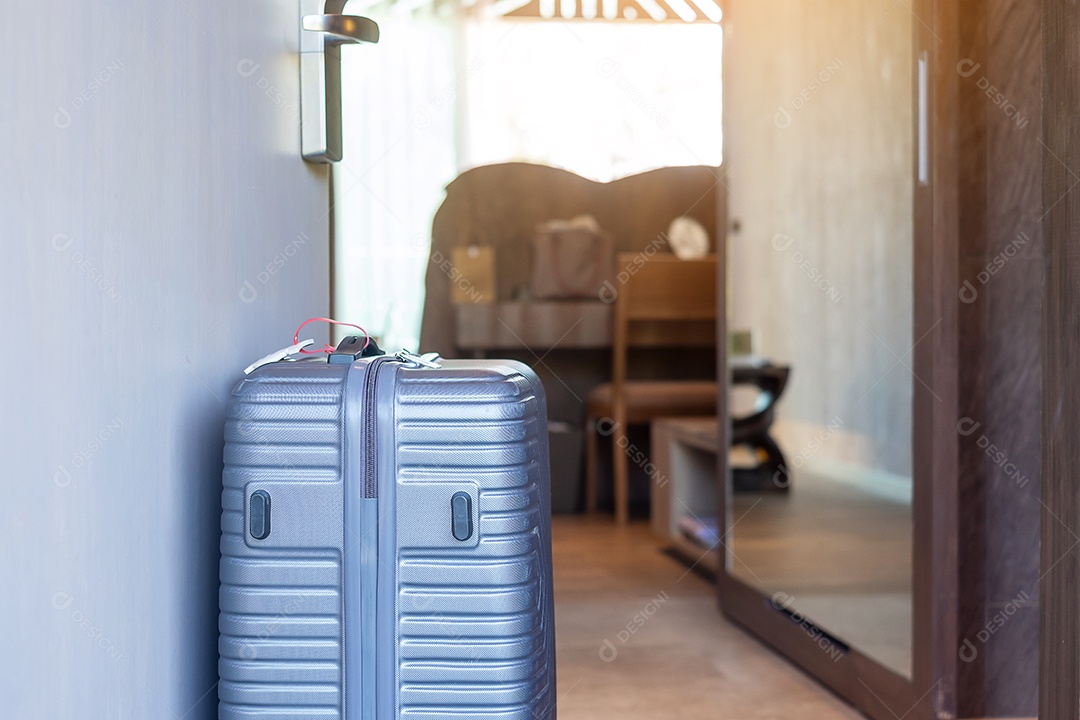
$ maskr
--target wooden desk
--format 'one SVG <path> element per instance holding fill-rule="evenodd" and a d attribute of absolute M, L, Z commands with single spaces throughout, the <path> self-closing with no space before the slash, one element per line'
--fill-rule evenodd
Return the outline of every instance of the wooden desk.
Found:
<path fill-rule="evenodd" d="M 496 350 L 528 349 L 541 355 L 549 350 L 610 350 L 613 342 L 614 305 L 595 300 L 569 301 L 473 303 L 454 305 L 455 321 L 455 348 L 478 357 Z M 644 322 L 635 325 L 635 337 L 647 344 L 664 345 L 666 341 L 710 349 L 715 343 L 715 322 L 710 320 L 696 323 L 689 320 L 683 327 L 670 328 L 663 324 Z"/>
<path fill-rule="evenodd" d="M 480 356 L 492 350 L 525 348 L 541 354 L 553 348 L 572 350 L 606 349 L 611 347 L 612 337 L 613 305 L 595 301 L 562 301 L 558 302 L 503 302 L 484 304 L 459 304 L 454 306 L 456 324 L 455 345 L 461 351 Z"/>

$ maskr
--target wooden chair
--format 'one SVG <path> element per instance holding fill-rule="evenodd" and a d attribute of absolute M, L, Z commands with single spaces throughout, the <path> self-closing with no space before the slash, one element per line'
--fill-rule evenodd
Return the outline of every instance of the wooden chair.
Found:
<path fill-rule="evenodd" d="M 629 521 L 629 446 L 625 439 L 628 426 L 647 423 L 657 417 L 716 415 L 717 381 L 659 380 L 630 380 L 627 376 L 631 348 L 644 347 L 682 348 L 715 346 L 717 309 L 717 267 L 715 255 L 701 260 L 680 260 L 671 254 L 658 254 L 648 257 L 638 253 L 618 254 L 617 265 L 622 281 L 616 289 L 611 382 L 595 387 L 586 398 L 587 432 L 586 504 L 588 512 L 595 512 L 597 503 L 598 433 L 612 438 L 615 517 L 620 525 Z"/>

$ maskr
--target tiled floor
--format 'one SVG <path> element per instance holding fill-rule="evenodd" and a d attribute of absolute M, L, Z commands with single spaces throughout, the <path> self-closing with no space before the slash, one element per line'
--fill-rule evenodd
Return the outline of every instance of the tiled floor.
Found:
<path fill-rule="evenodd" d="M 712 586 L 677 562 L 660 553 L 643 522 L 620 529 L 609 520 L 567 516 L 555 518 L 553 538 L 558 658 L 559 719 L 564 720 L 704 720 L 733 718 L 740 720 L 849 719 L 863 716 L 719 615 Z"/>

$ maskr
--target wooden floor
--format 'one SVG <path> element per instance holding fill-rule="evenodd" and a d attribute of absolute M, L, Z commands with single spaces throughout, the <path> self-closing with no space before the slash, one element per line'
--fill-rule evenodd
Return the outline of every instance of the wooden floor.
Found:
<path fill-rule="evenodd" d="M 660 552 L 643 522 L 619 529 L 610 519 L 556 516 L 553 532 L 560 720 L 702 720 L 719 718 L 786 720 L 805 717 L 820 720 L 857 718 L 861 715 L 720 615 L 711 584 Z"/>

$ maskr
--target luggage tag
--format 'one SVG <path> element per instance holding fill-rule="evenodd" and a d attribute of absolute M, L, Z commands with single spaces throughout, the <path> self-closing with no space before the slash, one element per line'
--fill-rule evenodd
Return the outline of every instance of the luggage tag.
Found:
<path fill-rule="evenodd" d="M 298 354 L 305 348 L 314 344 L 314 339 L 306 339 L 295 344 L 266 355 L 245 368 L 244 374 L 247 375 L 262 366 L 276 362 L 285 359 L 291 355 Z"/>

